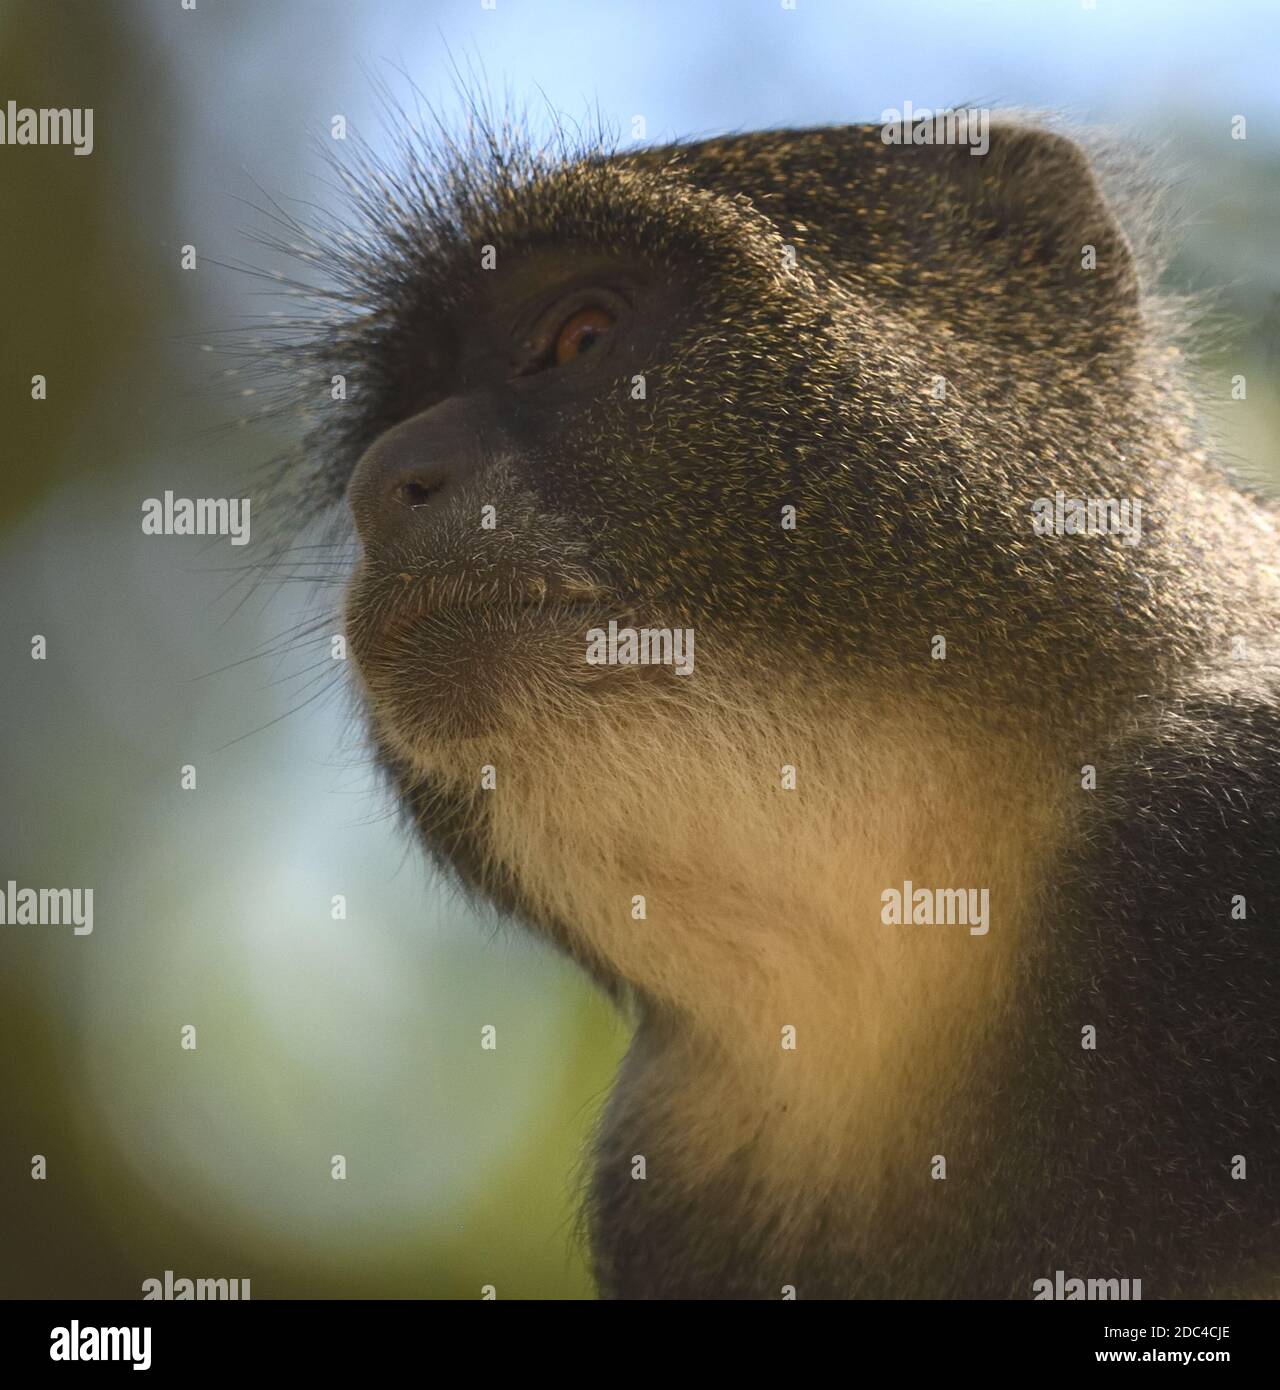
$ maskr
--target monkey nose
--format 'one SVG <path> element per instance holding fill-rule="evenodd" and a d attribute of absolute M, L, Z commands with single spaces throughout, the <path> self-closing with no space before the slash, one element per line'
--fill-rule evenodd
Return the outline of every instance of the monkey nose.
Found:
<path fill-rule="evenodd" d="M 462 483 L 477 471 L 479 452 L 474 425 L 458 412 L 446 408 L 454 403 L 446 402 L 387 430 L 368 448 L 357 464 L 347 488 L 347 498 L 360 540 L 366 549 L 379 550 L 426 535 L 448 510 Z"/>

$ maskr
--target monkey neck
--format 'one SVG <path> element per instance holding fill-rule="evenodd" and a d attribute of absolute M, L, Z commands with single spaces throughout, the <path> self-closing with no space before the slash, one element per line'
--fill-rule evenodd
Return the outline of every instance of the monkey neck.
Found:
<path fill-rule="evenodd" d="M 736 692 L 704 680 L 697 692 L 670 703 L 623 704 L 457 760 L 456 775 L 473 783 L 481 762 L 497 767 L 497 787 L 482 797 L 488 853 L 516 883 L 532 920 L 564 924 L 574 947 L 633 990 L 646 1017 L 660 1020 L 665 1063 L 629 1082 L 635 1122 L 655 1133 L 677 1131 L 690 1182 L 748 1147 L 767 1171 L 832 1183 L 856 1154 L 868 1182 L 903 1113 L 903 1090 L 940 1102 L 1010 990 L 1015 956 L 1063 816 L 1064 761 L 1027 729 L 995 731 L 907 698 L 810 691 Z M 966 924 L 922 925 L 885 925 L 883 894 L 909 882 L 918 889 L 987 890 L 989 930 L 975 935 Z"/>

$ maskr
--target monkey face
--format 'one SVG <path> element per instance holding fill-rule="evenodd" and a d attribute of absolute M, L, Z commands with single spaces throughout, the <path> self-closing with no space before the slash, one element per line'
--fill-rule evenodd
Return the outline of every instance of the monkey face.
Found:
<path fill-rule="evenodd" d="M 735 673 L 930 677 L 933 634 L 964 632 L 973 676 L 995 696 L 1022 681 L 1078 699 L 1079 682 L 1100 669 L 1097 634 L 1065 631 L 1103 585 L 1141 580 L 1097 551 L 1036 545 L 1024 514 L 1028 500 L 1057 488 L 1062 457 L 1134 459 L 1144 447 L 1142 423 L 1116 417 L 1091 396 L 1093 378 L 1125 391 L 1137 294 L 1128 256 L 1079 155 L 1060 140 L 996 131 L 988 160 L 938 146 L 899 160 L 873 128 L 854 127 L 520 167 L 519 157 L 422 165 L 367 212 L 382 259 L 341 259 L 344 312 L 309 360 L 345 361 L 361 385 L 330 430 L 317 495 L 345 491 L 363 549 L 345 608 L 353 647 L 380 737 L 402 755 L 599 706 L 600 699 L 682 696 L 670 667 L 588 665 L 587 633 L 607 626 L 696 631 L 699 659 Z M 1081 224 L 1106 252 L 1104 275 L 1082 275 L 1067 254 Z M 849 189 L 837 200 L 793 186 L 788 171 L 797 159 L 824 172 L 814 187 Z M 1048 209 L 1036 191 L 1059 173 L 1073 193 Z M 1132 633 L 1112 650 L 1116 666 L 1142 666 Z M 1009 459 L 1036 461 L 1013 488 Z"/>
<path fill-rule="evenodd" d="M 513 177 L 500 167 L 478 183 L 459 165 L 436 201 L 398 197 L 411 209 L 398 227 L 378 208 L 383 238 L 400 256 L 393 277 L 350 262 L 347 273 L 366 309 L 326 344 L 325 364 L 347 357 L 363 384 L 329 440 L 329 482 L 344 489 L 362 547 L 345 608 L 352 645 L 381 742 L 412 761 L 449 742 L 599 707 L 601 699 L 685 698 L 687 687 L 668 665 L 588 665 L 588 633 L 607 627 L 697 634 L 699 659 L 729 645 L 770 646 L 788 661 L 812 631 L 843 632 L 850 608 L 820 571 L 846 567 L 846 555 L 827 553 L 816 567 L 810 540 L 785 530 L 786 513 L 807 510 L 815 536 L 849 528 L 814 491 L 848 488 L 858 424 L 833 386 L 859 375 L 833 317 L 829 287 L 796 270 L 778 229 L 731 186 L 711 188 L 644 158 L 609 157 Z M 816 455 L 813 439 L 844 456 L 835 470 Z"/>
<path fill-rule="evenodd" d="M 403 755 L 420 756 L 429 747 L 569 709 L 580 696 L 598 700 L 600 687 L 655 679 L 653 669 L 589 665 L 587 634 L 644 608 L 646 595 L 618 553 L 609 557 L 593 519 L 608 509 L 601 442 L 649 363 L 669 348 L 684 284 L 645 265 L 543 252 L 481 277 L 416 351 L 426 370 L 397 384 L 400 418 L 363 451 L 346 492 L 361 545 L 361 558 L 348 592 L 346 612 L 353 648 L 382 736 Z"/>

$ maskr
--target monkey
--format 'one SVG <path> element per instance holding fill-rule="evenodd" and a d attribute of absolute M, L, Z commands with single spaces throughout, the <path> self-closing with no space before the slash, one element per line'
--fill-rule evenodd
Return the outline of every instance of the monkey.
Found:
<path fill-rule="evenodd" d="M 358 703 L 378 764 L 412 834 L 442 871 L 576 961 L 632 1022 L 633 1038 L 601 1117 L 581 1204 L 591 1262 L 603 1298 L 1027 1299 L 1052 1279 L 1139 1280 L 1145 1299 L 1280 1294 L 1280 1009 L 1276 506 L 1221 464 L 1183 346 L 1186 304 L 1159 283 L 1164 249 L 1141 168 L 1121 191 L 1108 160 L 1053 122 L 1009 112 L 992 119 L 988 149 L 888 143 L 876 124 L 755 132 L 646 148 L 534 146 L 490 123 L 468 138 L 405 142 L 402 168 L 365 155 L 348 177 L 361 230 L 302 250 L 332 276 L 332 309 L 292 342 L 289 370 L 346 374 L 352 394 L 307 431 L 287 511 L 350 518 L 356 555 L 343 601 Z M 692 669 L 585 657 L 612 622 L 618 630 L 696 634 Z M 1129 505 L 1141 524 L 1108 531 L 1063 522 L 1098 499 Z"/>

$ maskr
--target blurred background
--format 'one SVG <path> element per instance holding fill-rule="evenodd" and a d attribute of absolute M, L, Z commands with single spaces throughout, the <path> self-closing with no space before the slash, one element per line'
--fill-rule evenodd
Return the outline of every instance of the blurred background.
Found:
<path fill-rule="evenodd" d="M 878 119 L 883 109 L 968 103 L 1053 108 L 1167 147 L 1184 221 L 1171 281 L 1217 294 L 1200 345 L 1206 402 L 1235 465 L 1260 481 L 1280 479 L 1280 26 L 1273 1 L 1069 0 L 862 4 L 833 0 L 707 0 L 697 4 L 581 0 L 195 0 L 0 0 L 0 104 L 95 108 L 95 152 L 0 145 L 0 713 L 0 885 L 93 887 L 95 928 L 0 926 L 0 1295 L 137 1297 L 149 1276 L 251 1278 L 253 1297 L 480 1297 L 591 1297 L 573 1218 L 575 1180 L 596 1110 L 626 1045 L 626 1031 L 569 967 L 494 919 L 479 919 L 439 884 L 390 819 L 324 640 L 283 652 L 291 628 L 316 610 L 304 584 L 248 585 L 256 545 L 141 535 L 144 497 L 244 495 L 250 470 L 290 442 L 277 423 L 235 424 L 254 411 L 252 379 L 217 385 L 218 356 L 200 349 L 280 308 L 238 266 L 276 263 L 252 238 L 273 199 L 295 213 L 339 204 L 316 144 L 338 114 L 379 150 L 388 147 L 375 89 L 383 81 L 412 108 L 410 80 L 446 114 L 457 109 L 453 65 L 479 66 L 496 89 L 579 120 L 593 109 L 626 140 L 641 115 L 650 141 L 748 128 Z M 33 374 L 48 377 L 48 400 L 31 401 Z M 197 246 L 197 269 L 180 269 L 182 245 Z M 33 635 L 47 637 L 47 660 L 31 660 Z M 483 1026 L 497 1028 L 497 1050 L 480 1049 Z M 1234 375 L 1247 378 L 1247 400 L 1230 399 Z M 197 788 L 180 789 L 184 764 L 196 766 Z"/>

